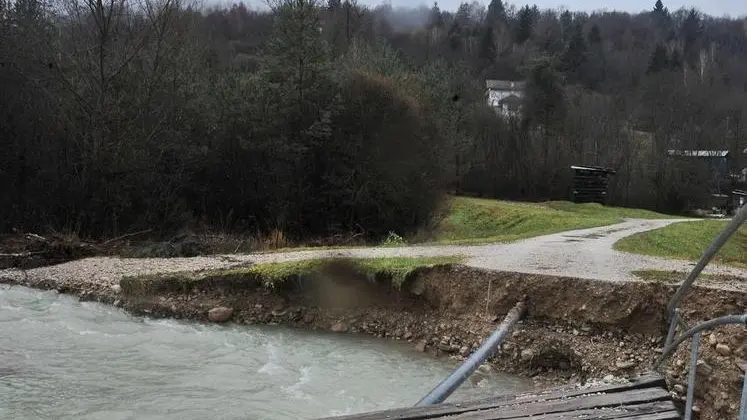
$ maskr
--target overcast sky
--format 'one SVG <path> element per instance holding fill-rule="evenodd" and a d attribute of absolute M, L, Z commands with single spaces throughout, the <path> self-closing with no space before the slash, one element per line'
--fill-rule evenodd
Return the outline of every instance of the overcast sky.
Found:
<path fill-rule="evenodd" d="M 537 4 L 541 9 L 550 8 L 555 9 L 561 6 L 573 11 L 591 11 L 603 9 L 612 10 L 618 10 L 630 12 L 638 12 L 652 9 L 654 4 L 655 0 L 543 0 L 527 0 L 523 1 L 509 0 L 508 3 L 520 6 L 526 4 Z M 694 7 L 710 15 L 718 16 L 729 15 L 733 17 L 747 16 L 747 0 L 663 0 L 666 7 L 673 11 L 682 7 Z M 393 6 L 417 6 L 421 4 L 431 5 L 433 0 L 389 0 Z M 455 10 L 462 1 L 458 0 L 438 0 L 439 6 L 446 9 Z M 360 0 L 363 4 L 372 5 L 382 4 L 384 0 Z M 490 0 L 477 0 L 486 5 Z"/>

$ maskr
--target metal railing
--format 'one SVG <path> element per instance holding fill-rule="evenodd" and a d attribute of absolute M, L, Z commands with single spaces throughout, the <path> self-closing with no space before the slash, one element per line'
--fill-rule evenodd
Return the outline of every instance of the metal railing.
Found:
<path fill-rule="evenodd" d="M 685 411 L 685 420 L 691 420 L 693 411 L 695 382 L 697 374 L 697 364 L 699 355 L 701 332 L 719 326 L 733 324 L 747 325 L 747 314 L 723 316 L 699 324 L 690 329 L 682 316 L 678 306 L 689 289 L 717 253 L 747 219 L 747 206 L 742 206 L 723 230 L 706 249 L 696 265 L 683 282 L 667 305 L 667 316 L 670 323 L 662 354 L 653 367 L 657 370 L 671 354 L 687 339 L 692 338 Z M 747 373 L 745 373 L 738 420 L 747 420 Z M 676 337 L 678 328 L 683 332 Z"/>
<path fill-rule="evenodd" d="M 505 339 L 512 328 L 526 313 L 526 303 L 522 301 L 512 308 L 506 316 L 500 326 L 484 341 L 482 345 L 449 376 L 440 383 L 424 397 L 416 403 L 415 407 L 420 407 L 440 403 L 444 401 L 483 363 L 495 352 L 498 347 Z"/>
<path fill-rule="evenodd" d="M 725 228 L 706 249 L 698 262 L 667 305 L 667 317 L 670 323 L 663 351 L 661 356 L 654 366 L 657 370 L 670 354 L 681 344 L 692 336 L 692 345 L 685 413 L 685 420 L 691 420 L 693 410 L 695 382 L 700 344 L 700 335 L 702 331 L 722 325 L 735 324 L 747 324 L 747 314 L 726 316 L 706 321 L 690 329 L 682 317 L 678 306 L 685 294 L 717 253 L 747 219 L 747 206 L 742 206 Z M 508 314 L 499 327 L 484 341 L 482 345 L 449 376 L 417 403 L 416 407 L 426 406 L 443 402 L 483 363 L 490 357 L 505 339 L 511 329 L 526 313 L 526 302 L 519 302 Z M 747 420 L 747 373 L 745 373 L 739 419 Z M 678 327 L 684 332 L 675 338 Z"/>

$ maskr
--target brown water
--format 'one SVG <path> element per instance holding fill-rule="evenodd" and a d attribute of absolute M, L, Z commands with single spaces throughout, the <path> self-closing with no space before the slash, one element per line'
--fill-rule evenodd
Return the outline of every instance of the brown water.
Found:
<path fill-rule="evenodd" d="M 456 367 L 456 362 L 433 358 L 413 350 L 411 346 L 351 335 L 310 333 L 276 327 L 218 326 L 134 317 L 114 307 L 77 300 L 54 293 L 16 287 L 0 286 L 0 418 L 10 420 L 39 419 L 99 419 L 103 420 L 148 419 L 198 420 L 211 419 L 304 419 L 413 405 Z M 448 401 L 462 400 L 527 389 L 526 380 L 500 375 L 488 375 L 466 382 Z"/>

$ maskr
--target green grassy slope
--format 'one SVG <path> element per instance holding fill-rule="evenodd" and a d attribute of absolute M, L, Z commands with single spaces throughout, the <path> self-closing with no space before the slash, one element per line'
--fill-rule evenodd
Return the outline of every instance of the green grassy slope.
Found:
<path fill-rule="evenodd" d="M 571 230 L 601 226 L 617 223 L 626 218 L 672 218 L 672 217 L 645 210 L 601 206 L 597 204 L 579 204 L 565 202 L 524 203 L 461 197 L 452 197 L 447 205 L 447 209 L 437 222 L 434 236 L 436 241 L 442 243 L 476 243 L 508 241 Z"/>
<path fill-rule="evenodd" d="M 661 257 L 694 260 L 699 259 L 705 249 L 725 227 L 728 222 L 720 220 L 702 220 L 704 221 L 676 223 L 663 228 L 630 236 L 622 239 L 615 244 L 615 249 L 628 252 Z M 718 262 L 739 266 L 747 266 L 747 226 L 742 226 L 725 245 L 716 256 L 714 260 Z"/>

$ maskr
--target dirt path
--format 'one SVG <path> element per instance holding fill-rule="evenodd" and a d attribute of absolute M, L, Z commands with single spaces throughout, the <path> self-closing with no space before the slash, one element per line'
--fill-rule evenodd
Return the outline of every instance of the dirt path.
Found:
<path fill-rule="evenodd" d="M 461 255 L 467 258 L 466 265 L 488 269 L 614 281 L 634 280 L 632 270 L 653 269 L 679 271 L 690 271 L 695 263 L 688 261 L 670 260 L 620 252 L 612 249 L 613 244 L 620 239 L 633 234 L 663 227 L 682 220 L 640 220 L 636 219 L 613 225 L 541 236 L 509 243 L 482 245 L 415 246 L 293 251 L 278 253 L 242 254 L 187 258 L 158 258 L 130 259 L 103 257 L 90 258 L 53 266 L 33 269 L 26 272 L 29 278 L 37 281 L 52 279 L 74 282 L 88 282 L 115 285 L 122 276 L 161 272 L 189 271 L 222 268 L 249 263 L 282 262 L 324 257 L 395 257 L 446 256 Z M 747 271 L 735 268 L 711 264 L 706 268 L 705 273 L 734 275 L 747 278 Z M 16 271 L 0 271 L 0 276 L 22 275 Z"/>

